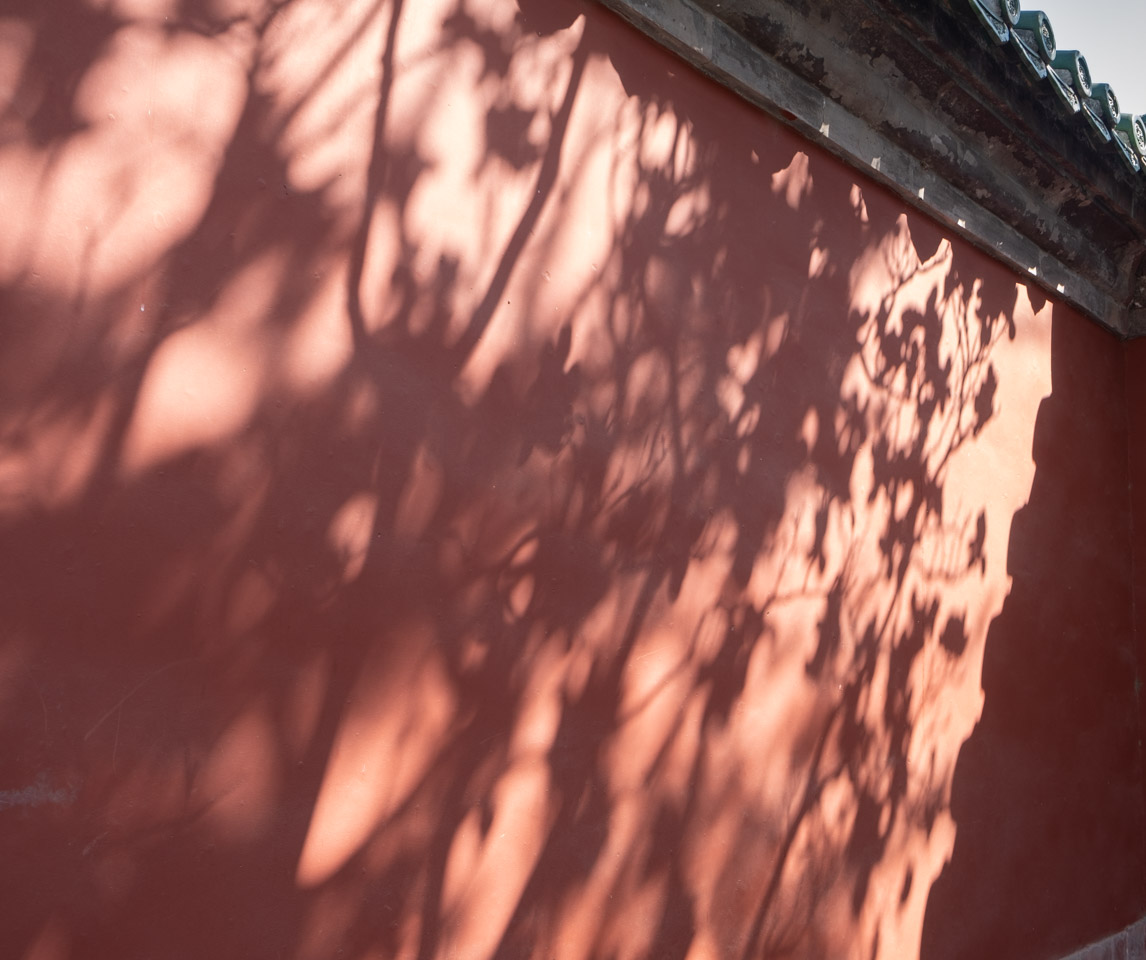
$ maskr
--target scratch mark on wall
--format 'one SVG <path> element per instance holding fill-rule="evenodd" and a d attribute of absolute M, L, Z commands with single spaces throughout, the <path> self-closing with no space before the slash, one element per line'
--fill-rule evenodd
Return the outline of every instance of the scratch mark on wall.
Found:
<path fill-rule="evenodd" d="M 137 692 L 154 679 L 174 667 L 189 662 L 190 658 L 182 658 L 182 659 L 171 662 L 153 671 L 145 677 L 100 717 L 84 736 L 86 742 L 99 728 Z M 118 744 L 118 728 L 117 730 L 116 748 Z"/>

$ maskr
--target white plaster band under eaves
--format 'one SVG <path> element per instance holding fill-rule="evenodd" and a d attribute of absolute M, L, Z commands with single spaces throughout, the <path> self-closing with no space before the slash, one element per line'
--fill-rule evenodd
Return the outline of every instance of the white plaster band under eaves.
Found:
<path fill-rule="evenodd" d="M 661 44 L 674 51 L 692 65 L 878 182 L 885 184 L 910 205 L 928 214 L 997 260 L 1124 338 L 1130 332 L 1126 305 L 985 208 L 858 117 L 753 45 L 733 28 L 687 0 L 597 0 Z"/>

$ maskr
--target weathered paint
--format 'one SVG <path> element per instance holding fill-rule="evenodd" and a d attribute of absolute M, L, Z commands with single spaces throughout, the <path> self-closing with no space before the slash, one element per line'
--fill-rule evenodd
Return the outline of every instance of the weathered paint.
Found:
<path fill-rule="evenodd" d="M 689 957 L 937 957 L 975 928 L 985 944 L 1072 948 L 1131 922 L 1142 905 L 1140 779 L 1125 750 L 1133 731 L 1129 540 L 1122 345 L 820 150 L 674 59 L 595 4 L 532 0 L 180 4 L 124 1 L 85 7 L 39 3 L 0 21 L 7 99 L 0 159 L 0 693 L 0 791 L 65 784 L 72 802 L 0 806 L 0 940 L 16 957 Z M 1015 864 L 1038 893 L 1007 912 Z"/>

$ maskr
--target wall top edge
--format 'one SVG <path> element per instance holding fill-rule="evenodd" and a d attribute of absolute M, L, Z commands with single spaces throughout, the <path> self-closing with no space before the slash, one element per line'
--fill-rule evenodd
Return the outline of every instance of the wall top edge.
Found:
<path fill-rule="evenodd" d="M 1104 127 L 1111 138 L 1101 143 L 1085 96 L 1072 114 L 1065 93 L 1089 76 L 1066 79 L 1071 53 L 1040 46 L 1023 26 L 1042 23 L 1024 14 L 1001 43 L 990 18 L 1018 8 L 1017 0 L 842 0 L 816 5 L 786 0 L 598 0 L 708 75 L 868 175 L 1014 271 L 1124 339 L 1146 334 L 1146 124 L 1139 143 L 1135 117 Z M 1032 42 L 1046 72 L 1039 78 L 1029 62 Z"/>

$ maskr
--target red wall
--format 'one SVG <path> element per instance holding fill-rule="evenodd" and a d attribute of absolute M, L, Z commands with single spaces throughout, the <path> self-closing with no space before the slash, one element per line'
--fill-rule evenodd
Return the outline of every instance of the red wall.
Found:
<path fill-rule="evenodd" d="M 1046 957 L 1118 929 L 1146 908 L 1131 603 L 1130 476 L 1124 347 L 797 136 L 704 79 L 595 5 L 563 0 L 141 1 L 25 3 L 0 18 L 0 675 L 0 942 L 12 957 L 468 958 Z"/>
<path fill-rule="evenodd" d="M 1030 497 L 1011 524 L 1008 563 L 1013 582 L 1002 612 L 988 630 L 982 680 L 986 705 L 956 767 L 950 811 L 959 825 L 953 859 L 929 896 L 923 955 L 930 957 L 1058 957 L 1085 943 L 1108 935 L 1139 918 L 1145 901 L 1140 736 L 1135 693 L 1140 659 L 1128 590 L 1131 573 L 1131 499 L 1128 495 L 1126 407 L 1133 409 L 1134 377 L 1128 373 L 1125 400 L 1122 387 L 1127 347 L 1065 310 L 1056 310 L 1052 336 L 1052 393 L 1039 406 L 1032 451 L 1037 466 Z M 1138 447 L 1131 429 L 1129 450 Z"/>

